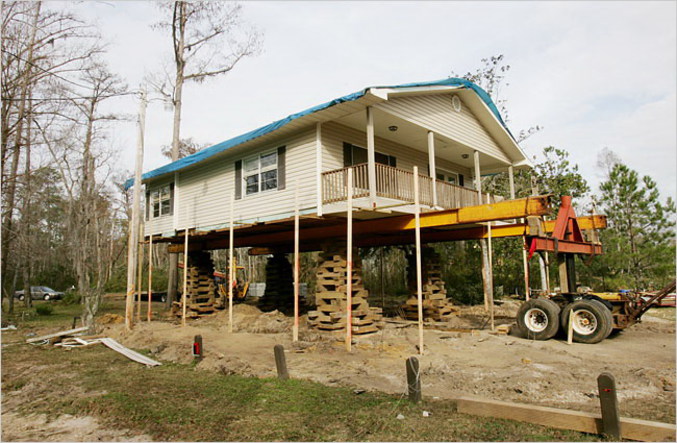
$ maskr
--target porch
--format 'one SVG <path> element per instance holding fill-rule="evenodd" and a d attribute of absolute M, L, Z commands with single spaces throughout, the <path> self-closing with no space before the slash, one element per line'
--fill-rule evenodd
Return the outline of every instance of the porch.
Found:
<path fill-rule="evenodd" d="M 373 198 L 388 202 L 393 206 L 404 203 L 413 204 L 415 199 L 414 188 L 414 172 L 378 163 L 375 166 L 375 191 L 370 194 L 368 167 L 368 162 L 354 166 L 328 171 L 322 173 L 322 201 L 325 206 L 346 201 L 348 196 L 348 170 L 352 168 L 353 184 L 352 196 L 359 204 L 360 200 L 369 200 Z M 453 209 L 476 205 L 480 204 L 479 191 L 440 180 L 419 173 L 417 178 L 419 189 L 419 200 L 421 205 L 439 209 Z M 482 203 L 494 203 L 504 199 L 500 197 L 482 193 Z"/>

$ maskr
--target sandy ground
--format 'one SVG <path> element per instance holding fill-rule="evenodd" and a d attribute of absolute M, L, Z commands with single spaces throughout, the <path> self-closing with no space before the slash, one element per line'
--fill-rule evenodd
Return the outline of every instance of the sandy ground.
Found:
<path fill-rule="evenodd" d="M 575 344 L 568 346 L 564 340 L 532 341 L 512 335 L 502 336 L 491 335 L 485 330 L 468 333 L 428 329 L 424 331 L 425 354 L 419 357 L 424 396 L 451 398 L 466 395 L 593 412 L 599 411 L 596 378 L 601 372 L 610 372 L 616 377 L 622 416 L 675 423 L 675 322 L 645 315 L 644 321 L 595 345 Z M 374 334 L 355 337 L 352 354 L 347 352 L 343 342 L 330 334 L 307 329 L 302 318 L 299 343 L 292 344 L 292 320 L 277 312 L 263 314 L 252 305 L 236 305 L 234 309 L 234 332 L 229 334 L 227 312 L 191 321 L 183 328 L 175 322 L 142 323 L 129 333 L 119 324 L 106 325 L 104 333 L 135 349 L 149 349 L 158 360 L 186 363 L 192 361 L 191 348 L 193 337 L 198 334 L 203 336 L 205 357 L 196 367 L 203 370 L 257 377 L 276 376 L 273 345 L 285 345 L 290 376 L 330 384 L 396 393 L 406 392 L 404 359 L 417 353 L 418 333 L 415 326 L 389 323 L 384 330 Z M 462 315 L 451 322 L 453 328 L 477 328 L 486 322 L 481 307 L 463 308 Z M 518 303 L 508 302 L 497 310 L 497 324 L 513 324 Z"/>

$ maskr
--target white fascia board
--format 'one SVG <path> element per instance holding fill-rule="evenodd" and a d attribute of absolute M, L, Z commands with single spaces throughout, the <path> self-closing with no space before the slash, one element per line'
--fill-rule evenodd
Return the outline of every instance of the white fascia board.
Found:
<path fill-rule="evenodd" d="M 370 88 L 368 92 L 385 100 L 395 96 L 403 96 L 417 94 L 438 93 L 456 90 L 464 88 L 457 86 L 449 86 L 440 85 L 436 86 L 417 86 L 401 88 Z"/>

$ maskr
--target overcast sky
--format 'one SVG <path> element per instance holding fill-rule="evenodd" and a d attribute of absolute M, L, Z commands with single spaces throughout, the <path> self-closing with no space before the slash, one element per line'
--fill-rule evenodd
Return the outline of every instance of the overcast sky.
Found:
<path fill-rule="evenodd" d="M 482 58 L 503 53 L 511 69 L 501 97 L 508 100 L 510 129 L 515 133 L 537 124 L 545 128 L 521 145 L 531 157 L 550 144 L 569 152 L 595 190 L 601 177 L 595 165 L 599 151 L 608 146 L 629 166 L 656 179 L 664 196 L 675 196 L 677 154 L 677 2 L 385 2 L 244 2 L 244 19 L 264 33 L 263 53 L 242 62 L 229 74 L 199 85 L 190 84 L 185 88 L 181 137 L 193 137 L 198 143 L 217 143 L 309 107 L 371 85 L 383 85 L 440 79 L 477 68 Z M 50 5 L 69 8 L 98 23 L 110 47 L 107 56 L 111 68 L 125 78 L 130 87 L 138 87 L 145 73 L 157 70 L 164 60 L 170 59 L 171 35 L 150 28 L 161 16 L 153 2 L 106 1 Z M 156 101 L 148 107 L 144 172 L 168 162 L 160 154 L 160 147 L 171 143 L 172 114 Z M 130 122 L 116 130 L 113 142 L 120 151 L 120 165 L 132 171 L 137 130 Z M 137 112 L 138 104 L 130 99 L 119 99 L 118 106 L 131 114 Z"/>

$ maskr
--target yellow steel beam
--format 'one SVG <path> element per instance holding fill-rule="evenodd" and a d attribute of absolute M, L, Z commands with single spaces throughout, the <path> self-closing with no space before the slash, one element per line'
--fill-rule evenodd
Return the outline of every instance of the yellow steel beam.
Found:
<path fill-rule="evenodd" d="M 489 204 L 478 205 L 455 209 L 425 213 L 420 216 L 420 228 L 438 227 L 495 221 L 533 216 L 541 216 L 550 213 L 549 200 L 551 196 L 545 195 L 505 201 Z M 382 228 L 397 231 L 415 229 L 415 221 L 413 216 L 402 216 L 377 220 Z"/>

